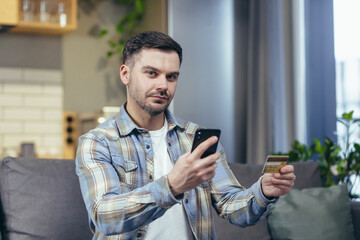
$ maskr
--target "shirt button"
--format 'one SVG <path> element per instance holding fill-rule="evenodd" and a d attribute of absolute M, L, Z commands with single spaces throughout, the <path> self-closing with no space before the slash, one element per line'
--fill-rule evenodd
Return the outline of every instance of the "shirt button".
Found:
<path fill-rule="evenodd" d="M 142 233 L 140 232 L 137 233 L 137 238 L 141 238 L 142 237 Z"/>
<path fill-rule="evenodd" d="M 153 179 L 152 175 L 149 175 L 149 179 Z"/>
<path fill-rule="evenodd" d="M 149 149 L 150 147 L 150 145 L 146 145 L 146 149 Z"/>
<path fill-rule="evenodd" d="M 171 143 L 169 142 L 168 143 L 168 144 L 171 148 Z"/>
<path fill-rule="evenodd" d="M 185 199 L 185 203 L 188 204 L 188 199 Z"/>

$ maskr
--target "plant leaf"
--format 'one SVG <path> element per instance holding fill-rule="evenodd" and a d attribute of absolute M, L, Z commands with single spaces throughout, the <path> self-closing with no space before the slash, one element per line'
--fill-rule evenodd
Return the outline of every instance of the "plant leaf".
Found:
<path fill-rule="evenodd" d="M 113 41 L 114 40 L 109 40 L 108 43 L 111 49 L 112 48 L 117 48 L 115 47 L 119 44 L 118 43 Z"/>
<path fill-rule="evenodd" d="M 354 111 L 350 111 L 349 113 L 344 113 L 343 112 L 342 117 L 349 121 L 351 121 L 353 114 Z"/>
<path fill-rule="evenodd" d="M 124 29 L 123 25 L 118 24 L 117 26 L 116 24 L 116 31 L 119 35 L 120 34 L 124 33 Z"/>
<path fill-rule="evenodd" d="M 99 32 L 98 37 L 101 38 L 108 34 L 108 30 L 107 29 L 103 29 Z"/>
<path fill-rule="evenodd" d="M 144 2 L 141 0 L 135 0 L 135 7 L 138 13 L 143 13 L 145 8 L 144 6 Z"/>
<path fill-rule="evenodd" d="M 112 51 L 108 51 L 107 54 L 108 59 L 109 58 L 113 56 L 114 53 Z"/>

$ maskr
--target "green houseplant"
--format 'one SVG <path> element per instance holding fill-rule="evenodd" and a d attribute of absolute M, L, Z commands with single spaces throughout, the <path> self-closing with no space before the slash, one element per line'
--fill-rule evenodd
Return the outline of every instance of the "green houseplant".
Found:
<path fill-rule="evenodd" d="M 137 25 L 142 19 L 144 15 L 145 10 L 145 6 L 144 1 L 146 0 L 112 0 L 117 4 L 121 5 L 127 8 L 127 14 L 119 19 L 115 26 L 116 34 L 117 32 L 117 37 L 113 40 L 108 40 L 108 44 L 110 49 L 107 53 L 107 57 L 110 57 L 116 54 L 122 53 L 125 45 L 126 40 L 131 37 L 132 34 L 134 34 L 134 30 Z M 101 38 L 108 34 L 108 30 L 104 29 L 100 31 L 99 36 Z"/>
<path fill-rule="evenodd" d="M 344 143 L 343 146 L 338 145 L 328 138 L 325 138 L 323 144 L 319 139 L 314 139 L 312 144 L 308 147 L 296 140 L 293 142 L 291 149 L 287 154 L 289 157 L 289 162 L 293 162 L 313 160 L 318 160 L 322 184 L 325 188 L 326 187 L 343 183 L 347 183 L 348 185 L 350 198 L 359 198 L 359 196 L 353 193 L 354 181 L 360 177 L 360 145 L 356 142 L 360 139 L 357 137 L 354 138 L 352 128 L 359 124 L 359 119 L 353 119 L 353 111 L 348 113 L 344 113 L 338 121 L 345 129 Z M 277 153 L 280 155 L 285 155 L 282 153 Z"/>
<path fill-rule="evenodd" d="M 107 41 L 109 48 L 107 52 L 107 57 L 109 58 L 116 54 L 122 53 L 126 40 L 132 36 L 135 32 L 135 29 L 143 18 L 145 11 L 145 0 L 81 0 L 83 5 L 84 5 L 88 8 L 92 9 L 96 7 L 98 3 L 103 2 L 107 2 L 112 1 L 113 3 L 125 8 L 126 8 L 126 14 L 123 16 L 121 16 L 115 25 L 115 36 L 111 36 L 111 39 Z M 98 35 L 101 39 L 109 35 L 108 29 L 101 29 Z"/>

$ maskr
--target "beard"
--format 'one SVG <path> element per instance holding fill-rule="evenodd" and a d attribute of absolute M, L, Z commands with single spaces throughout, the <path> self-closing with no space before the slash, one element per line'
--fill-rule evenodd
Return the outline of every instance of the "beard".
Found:
<path fill-rule="evenodd" d="M 165 91 L 161 92 L 156 90 L 146 93 L 144 98 L 142 95 L 133 85 L 130 77 L 128 86 L 129 88 L 129 94 L 136 104 L 148 114 L 153 117 L 158 115 L 162 113 L 167 109 L 170 104 L 170 98 L 166 92 Z M 163 103 L 160 101 L 155 102 L 155 104 L 146 102 L 146 98 L 154 96 L 160 96 L 167 98 L 167 103 Z"/>

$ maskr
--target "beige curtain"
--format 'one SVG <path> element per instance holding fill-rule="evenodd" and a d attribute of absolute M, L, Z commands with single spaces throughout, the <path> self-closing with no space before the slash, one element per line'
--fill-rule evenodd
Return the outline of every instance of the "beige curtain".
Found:
<path fill-rule="evenodd" d="M 262 164 L 269 153 L 280 151 L 287 151 L 294 138 L 295 127 L 294 122 L 294 93 L 292 58 L 291 1 L 252 0 L 245 3 L 235 3 L 240 12 L 237 17 L 236 36 L 238 43 L 236 47 L 241 56 L 238 56 L 236 62 L 239 67 L 236 70 L 237 82 L 236 86 L 238 90 L 236 98 L 237 105 L 236 116 L 237 121 L 236 125 L 237 137 L 236 142 L 238 159 L 242 162 L 257 164 Z"/>

